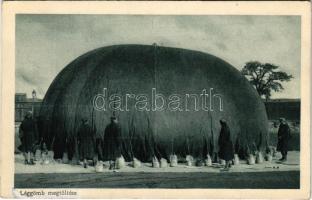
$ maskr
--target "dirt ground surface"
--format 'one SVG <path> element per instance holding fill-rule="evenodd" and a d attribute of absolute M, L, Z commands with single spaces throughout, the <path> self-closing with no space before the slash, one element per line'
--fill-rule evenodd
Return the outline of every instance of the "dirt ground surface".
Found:
<path fill-rule="evenodd" d="M 156 173 L 148 172 L 131 172 L 109 173 L 76 173 L 66 174 L 62 173 L 50 174 L 15 174 L 15 188 L 209 188 L 248 189 L 296 189 L 300 188 L 300 175 L 299 171 L 272 171 L 270 172 L 237 172 L 229 173 L 225 172 L 219 173 L 200 172 L 178 173 L 173 172 L 171 173 L 162 172 Z"/>
<path fill-rule="evenodd" d="M 23 164 L 23 158 L 21 154 L 15 154 L 15 188 L 234 188 L 242 188 L 247 189 L 251 188 L 268 189 L 281 189 L 300 188 L 300 167 L 299 163 L 300 151 L 293 151 L 289 153 L 288 161 L 283 163 L 278 162 L 279 155 L 270 162 L 266 161 L 260 164 L 249 165 L 244 161 L 240 161 L 240 165 L 235 165 L 227 172 L 222 171 L 222 166 L 218 164 L 214 164 L 210 167 L 204 166 L 203 167 L 187 166 L 183 162 L 176 167 L 152 168 L 151 163 L 143 163 L 141 168 L 135 168 L 131 167 L 129 162 L 124 168 L 120 169 L 116 172 L 108 169 L 108 163 L 103 163 L 105 164 L 103 172 L 99 173 L 95 172 L 95 168 L 90 166 L 86 169 L 79 165 L 64 164 L 56 162 L 46 165 L 42 165 L 38 160 L 37 164 L 32 166 Z"/>
<path fill-rule="evenodd" d="M 24 160 L 22 154 L 15 154 L 15 174 L 28 173 L 95 173 L 95 167 L 90 166 L 86 169 L 79 165 L 64 164 L 62 163 L 54 162 L 47 165 L 43 165 L 38 161 L 36 165 L 24 165 Z M 277 162 L 280 156 L 278 155 L 274 158 L 272 162 L 265 161 L 261 164 L 249 165 L 243 160 L 241 160 L 239 165 L 234 165 L 228 173 L 239 172 L 259 172 L 282 171 L 299 171 L 300 167 L 299 162 L 300 155 L 300 151 L 290 151 L 288 157 L 288 161 L 283 163 Z M 218 164 L 214 164 L 210 167 L 205 166 L 201 167 L 193 166 L 187 166 L 186 164 L 182 163 L 176 167 L 156 168 L 152 168 L 152 163 L 142 163 L 142 167 L 138 168 L 134 168 L 130 166 L 130 163 L 126 163 L 128 164 L 123 168 L 118 170 L 120 172 L 210 172 L 219 173 L 222 166 Z M 103 173 L 114 173 L 108 169 L 108 164 L 106 161 L 104 168 Z"/>

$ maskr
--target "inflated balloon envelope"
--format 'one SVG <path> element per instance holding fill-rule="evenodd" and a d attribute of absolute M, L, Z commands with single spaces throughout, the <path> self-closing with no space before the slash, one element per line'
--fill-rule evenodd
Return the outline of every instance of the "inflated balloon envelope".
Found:
<path fill-rule="evenodd" d="M 44 124 L 51 130 L 43 138 L 51 146 L 54 137 L 55 157 L 61 156 L 64 148 L 55 148 L 67 145 L 73 147 L 74 143 L 65 143 L 65 137 L 74 142 L 82 119 L 86 117 L 98 135 L 103 134 L 104 129 L 110 122 L 110 117 L 114 114 L 119 121 L 125 146 L 122 153 L 126 160 L 132 161 L 132 155 L 144 162 L 150 162 L 151 157 L 155 154 L 168 160 L 173 151 L 182 158 L 187 155 L 187 148 L 184 142 L 186 138 L 191 138 L 191 143 L 196 144 L 191 155 L 195 158 L 201 157 L 204 147 L 202 138 L 204 133 L 208 137 L 214 136 L 214 142 L 217 143 L 220 128 L 219 119 L 225 119 L 230 129 L 233 138 L 240 137 L 246 139 L 250 145 L 261 132 L 265 141 L 268 130 L 267 116 L 264 105 L 256 91 L 241 73 L 226 62 L 210 54 L 190 50 L 149 45 L 117 45 L 96 49 L 78 57 L 61 71 L 50 86 L 43 100 L 40 115 L 51 119 Z M 104 103 L 102 97 L 106 88 L 106 97 L 112 100 Z M 69 157 L 74 154 L 75 148 L 67 148 Z M 145 95 L 146 99 L 142 96 L 138 97 L 141 93 Z M 128 136 L 132 130 L 132 137 Z M 148 142 L 144 141 L 148 137 Z"/>

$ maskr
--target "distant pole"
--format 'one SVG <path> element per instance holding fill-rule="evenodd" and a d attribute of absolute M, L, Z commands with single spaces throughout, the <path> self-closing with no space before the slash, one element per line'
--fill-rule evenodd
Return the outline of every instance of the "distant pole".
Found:
<path fill-rule="evenodd" d="M 36 92 L 34 89 L 32 92 L 32 116 L 34 119 L 34 104 L 36 96 Z"/>

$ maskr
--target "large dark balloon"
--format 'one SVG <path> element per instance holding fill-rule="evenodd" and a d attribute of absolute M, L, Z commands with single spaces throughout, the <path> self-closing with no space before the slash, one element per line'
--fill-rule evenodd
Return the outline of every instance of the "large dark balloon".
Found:
<path fill-rule="evenodd" d="M 225 119 L 229 126 L 233 143 L 239 139 L 241 145 L 264 143 L 268 132 L 267 117 L 264 105 L 256 91 L 245 78 L 232 66 L 219 58 L 205 53 L 183 49 L 144 45 L 116 45 L 97 49 L 80 56 L 63 69 L 57 76 L 49 88 L 44 98 L 40 114 L 48 119 L 45 124 L 49 128 L 49 132 L 45 134 L 44 139 L 55 152 L 55 157 L 61 157 L 63 152 L 67 150 L 71 156 L 74 151 L 73 144 L 82 118 L 87 118 L 94 129 L 99 138 L 103 137 L 104 130 L 112 115 L 116 115 L 121 126 L 123 141 L 123 153 L 126 158 L 137 157 L 142 160 L 148 160 L 153 155 L 160 157 L 167 157 L 174 153 L 180 156 L 191 154 L 196 157 L 204 156 L 209 150 L 209 144 L 216 144 L 220 129 L 219 119 Z M 137 103 L 138 100 L 146 100 L 148 108 L 152 110 L 153 88 L 157 89 L 156 93 L 164 98 L 166 107 L 163 111 L 139 111 L 137 107 L 142 107 L 143 103 Z M 115 108 L 119 106 L 118 102 L 113 103 L 118 97 L 112 97 L 110 102 L 107 97 L 116 94 L 122 97 L 122 111 L 113 112 L 108 106 Z M 211 90 L 214 96 L 207 96 L 206 100 L 208 111 L 203 110 L 202 105 L 204 88 L 209 95 Z M 126 94 L 135 94 L 135 98 L 140 94 L 146 94 L 145 98 L 134 99 L 132 95 L 127 97 L 127 112 L 125 106 Z M 168 109 L 178 106 L 177 101 L 169 103 L 177 98 L 178 94 L 181 99 L 179 107 L 181 111 L 173 111 Z M 97 103 L 103 105 L 102 109 L 95 109 L 93 104 L 96 96 Z M 195 110 L 195 97 L 190 94 L 198 94 L 197 110 Z M 105 104 L 101 104 L 102 99 L 105 94 Z M 161 105 L 162 101 L 158 98 L 157 105 Z M 222 101 L 222 108 L 220 111 L 220 97 Z M 175 98 L 169 95 L 176 94 Z M 105 105 L 106 111 L 102 110 Z"/>

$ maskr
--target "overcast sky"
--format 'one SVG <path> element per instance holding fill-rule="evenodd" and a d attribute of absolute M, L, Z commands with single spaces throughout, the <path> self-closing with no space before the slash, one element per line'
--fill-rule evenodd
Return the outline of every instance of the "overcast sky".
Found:
<path fill-rule="evenodd" d="M 70 62 L 80 55 L 95 48 L 117 44 L 151 44 L 156 43 L 161 46 L 177 47 L 207 52 L 223 59 L 240 70 L 246 62 L 251 61 L 269 62 L 281 66 L 281 70 L 293 75 L 294 79 L 288 83 L 284 83 L 285 89 L 282 93 L 273 93 L 272 98 L 300 98 L 300 17 L 292 16 L 141 16 L 109 15 L 16 15 L 16 92 L 26 92 L 29 97 L 33 89 L 37 90 L 38 97 L 42 98 L 56 75 Z"/>

